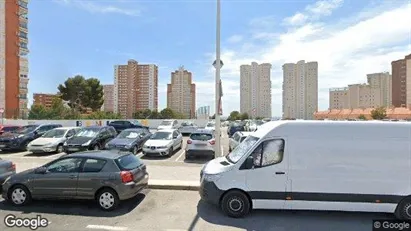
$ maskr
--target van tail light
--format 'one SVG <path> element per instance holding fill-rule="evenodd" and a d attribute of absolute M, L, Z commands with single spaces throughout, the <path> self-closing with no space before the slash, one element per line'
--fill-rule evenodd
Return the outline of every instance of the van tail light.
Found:
<path fill-rule="evenodd" d="M 132 182 L 134 180 L 133 178 L 133 174 L 129 171 L 122 171 L 120 174 L 123 184 L 124 183 Z"/>
<path fill-rule="evenodd" d="M 190 140 L 191 139 L 187 140 L 187 144 L 191 144 L 193 142 Z"/>
<path fill-rule="evenodd" d="M 216 144 L 215 143 L 215 140 L 211 140 L 209 143 L 212 145 Z"/>
<path fill-rule="evenodd" d="M 9 171 L 15 171 L 16 170 L 16 166 L 15 163 L 12 163 L 11 168 L 10 166 Z"/>

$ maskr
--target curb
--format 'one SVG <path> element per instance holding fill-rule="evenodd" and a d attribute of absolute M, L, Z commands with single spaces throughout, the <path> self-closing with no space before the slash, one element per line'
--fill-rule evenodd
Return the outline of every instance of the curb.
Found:
<path fill-rule="evenodd" d="M 194 181 L 195 182 L 185 181 L 175 181 L 169 180 L 171 181 L 157 180 L 149 180 L 148 188 L 151 189 L 171 190 L 176 190 L 195 191 L 199 191 L 200 187 L 199 183 Z"/>

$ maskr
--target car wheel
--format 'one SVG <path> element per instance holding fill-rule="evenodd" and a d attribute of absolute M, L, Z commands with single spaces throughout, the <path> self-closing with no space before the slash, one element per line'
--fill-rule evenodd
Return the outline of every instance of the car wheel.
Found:
<path fill-rule="evenodd" d="M 64 152 L 64 149 L 62 144 L 59 144 L 56 149 L 56 153 L 60 153 Z"/>
<path fill-rule="evenodd" d="M 110 189 L 104 189 L 98 194 L 97 199 L 97 201 L 99 205 L 102 210 L 109 211 L 113 210 L 118 206 L 120 202 L 119 198 L 117 194 L 114 190 Z"/>
<path fill-rule="evenodd" d="M 410 221 L 411 219 L 411 198 L 406 198 L 398 204 L 397 209 L 396 207 L 395 215 L 398 220 L 405 220 Z"/>
<path fill-rule="evenodd" d="M 243 193 L 239 191 L 231 191 L 224 195 L 224 196 L 221 202 L 221 208 L 224 213 L 230 217 L 237 218 L 243 217 L 247 215 L 250 211 L 251 207 L 251 204 L 247 196 Z"/>
<path fill-rule="evenodd" d="M 8 198 L 8 199 L 13 205 L 18 206 L 22 206 L 27 204 L 31 202 L 31 194 L 30 192 L 25 186 L 21 185 L 17 185 L 13 187 L 12 188 L 9 193 Z"/>

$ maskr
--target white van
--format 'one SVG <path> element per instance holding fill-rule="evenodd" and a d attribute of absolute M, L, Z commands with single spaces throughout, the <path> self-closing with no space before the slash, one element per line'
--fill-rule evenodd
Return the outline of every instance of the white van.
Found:
<path fill-rule="evenodd" d="M 380 212 L 394 213 L 400 219 L 411 219 L 411 123 L 404 122 L 342 121 L 273 121 L 265 124 L 249 136 L 227 156 L 215 159 L 207 163 L 200 172 L 201 180 L 200 195 L 203 200 L 220 206 L 225 214 L 232 217 L 243 217 L 252 209 L 322 210 Z"/>

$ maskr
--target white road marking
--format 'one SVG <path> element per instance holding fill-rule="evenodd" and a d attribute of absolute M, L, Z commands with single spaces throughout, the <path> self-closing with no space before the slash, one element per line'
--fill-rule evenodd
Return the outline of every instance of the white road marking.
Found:
<path fill-rule="evenodd" d="M 183 150 L 180 155 L 179 155 L 175 161 L 178 162 L 182 162 L 178 160 L 185 154 L 185 150 L 181 149 L 182 150 Z"/>
<path fill-rule="evenodd" d="M 125 231 L 129 229 L 126 227 L 111 226 L 99 225 L 87 225 L 86 228 L 91 229 L 107 230 L 114 231 Z"/>

